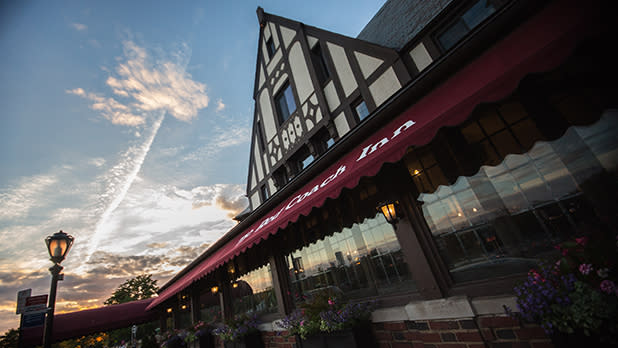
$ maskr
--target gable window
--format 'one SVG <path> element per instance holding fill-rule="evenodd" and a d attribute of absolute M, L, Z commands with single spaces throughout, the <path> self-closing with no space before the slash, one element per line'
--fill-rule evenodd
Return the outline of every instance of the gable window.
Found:
<path fill-rule="evenodd" d="M 289 83 L 286 83 L 280 91 L 275 97 L 275 104 L 277 111 L 277 115 L 279 120 L 279 124 L 283 124 L 290 116 L 296 109 L 296 105 L 293 94 L 291 86 Z"/>
<path fill-rule="evenodd" d="M 460 16 L 443 32 L 438 36 L 438 40 L 441 46 L 445 51 L 451 48 L 473 29 L 496 11 L 496 9 L 490 0 L 479 0 Z"/>
<path fill-rule="evenodd" d="M 260 195 L 263 202 L 267 200 L 269 197 L 269 193 L 267 188 L 266 185 L 262 185 L 260 188 Z"/>
<path fill-rule="evenodd" d="M 276 187 L 279 189 L 283 187 L 288 183 L 289 179 L 287 174 L 286 169 L 283 165 L 280 168 L 275 171 L 273 175 L 275 182 Z"/>
<path fill-rule="evenodd" d="M 369 114 L 369 111 L 364 100 L 361 99 L 355 103 L 353 107 L 356 116 L 359 122 L 366 118 Z"/>
<path fill-rule="evenodd" d="M 261 122 L 259 120 L 256 124 L 256 131 L 259 145 L 262 152 L 264 152 L 266 147 L 265 146 L 264 138 L 261 126 Z"/>
<path fill-rule="evenodd" d="M 274 42 L 272 37 L 266 41 L 266 46 L 269 59 L 270 58 L 272 58 L 276 50 L 275 47 Z"/>
<path fill-rule="evenodd" d="M 306 167 L 314 161 L 314 159 L 313 155 L 309 154 L 300 162 L 301 166 L 301 170 L 305 169 Z"/>
<path fill-rule="evenodd" d="M 322 86 L 330 77 L 330 73 L 327 66 L 325 59 L 319 43 L 317 43 L 311 51 L 311 59 L 319 82 Z"/>
<path fill-rule="evenodd" d="M 327 151 L 335 142 L 333 138 L 325 128 L 323 128 L 316 133 L 310 140 L 318 155 L 321 155 Z"/>

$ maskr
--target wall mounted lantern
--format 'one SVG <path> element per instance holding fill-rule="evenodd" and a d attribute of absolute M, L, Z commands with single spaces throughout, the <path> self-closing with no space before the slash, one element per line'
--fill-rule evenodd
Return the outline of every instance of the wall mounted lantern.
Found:
<path fill-rule="evenodd" d="M 381 212 L 384 216 L 388 222 L 394 226 L 399 220 L 401 214 L 398 201 L 385 201 L 378 204 L 377 210 Z"/>

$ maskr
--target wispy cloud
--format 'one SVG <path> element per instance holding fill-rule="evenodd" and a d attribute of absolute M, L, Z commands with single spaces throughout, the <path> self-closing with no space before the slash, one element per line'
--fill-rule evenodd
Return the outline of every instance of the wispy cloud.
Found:
<path fill-rule="evenodd" d="M 109 180 L 106 191 L 101 196 L 106 206 L 99 220 L 96 225 L 94 234 L 90 241 L 87 253 L 89 259 L 98 247 L 100 240 L 106 236 L 110 231 L 109 225 L 109 219 L 112 214 L 124 199 L 129 189 L 135 180 L 138 174 L 155 137 L 162 123 L 164 116 L 160 115 L 158 120 L 155 121 L 150 132 L 150 136 L 139 147 L 132 147 L 127 150 L 120 162 L 110 169 L 108 174 Z"/>
<path fill-rule="evenodd" d="M 217 102 L 217 104 L 216 111 L 219 112 L 225 109 L 226 105 L 223 103 L 222 99 L 218 99 Z"/>
<path fill-rule="evenodd" d="M 130 126 L 136 126 L 143 125 L 149 116 L 149 112 L 158 111 L 165 111 L 179 120 L 188 122 L 197 117 L 199 110 L 208 107 L 209 101 L 205 84 L 193 80 L 191 75 L 187 73 L 183 61 L 187 61 L 190 54 L 189 48 L 185 45 L 172 54 L 173 58 L 152 59 L 145 48 L 138 45 L 131 41 L 124 41 L 123 46 L 123 56 L 111 75 L 107 78 L 106 83 L 116 97 L 105 97 L 98 93 L 87 92 L 80 88 L 68 89 L 67 93 L 77 95 L 93 102 L 90 107 L 100 112 L 102 116 L 115 124 Z"/>
<path fill-rule="evenodd" d="M 191 161 L 208 159 L 219 153 L 225 148 L 242 144 L 248 142 L 250 139 L 250 129 L 248 126 L 240 124 L 232 125 L 224 129 L 219 127 L 214 133 L 218 136 L 208 139 L 206 143 L 182 158 L 183 161 Z"/>
<path fill-rule="evenodd" d="M 17 186 L 8 189 L 0 192 L 0 220 L 5 220 L 19 218 L 27 216 L 28 212 L 33 208 L 40 204 L 42 193 L 46 191 L 51 186 L 58 182 L 58 178 L 54 175 L 49 174 L 47 175 L 37 175 L 23 178 Z"/>
<path fill-rule="evenodd" d="M 71 25 L 75 30 L 79 31 L 83 31 L 87 30 L 87 25 L 80 23 L 71 23 Z"/>

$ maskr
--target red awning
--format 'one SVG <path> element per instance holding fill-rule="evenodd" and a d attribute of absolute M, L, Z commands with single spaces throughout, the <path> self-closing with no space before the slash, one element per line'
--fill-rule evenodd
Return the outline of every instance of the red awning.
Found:
<path fill-rule="evenodd" d="M 596 31 L 595 6 L 572 0 L 563 0 L 554 2 L 485 52 L 419 101 L 386 125 L 298 191 L 245 231 L 234 238 L 162 292 L 147 309 L 153 308 L 225 262 L 295 221 L 302 215 L 308 215 L 313 208 L 322 206 L 326 199 L 338 197 L 342 189 L 355 187 L 361 178 L 376 175 L 384 163 L 399 161 L 410 146 L 427 144 L 441 127 L 458 124 L 465 120 L 479 103 L 496 101 L 510 94 L 526 74 L 547 71 L 557 66 L 570 54 L 581 39 Z"/>
<path fill-rule="evenodd" d="M 158 316 L 156 312 L 146 310 L 147 306 L 155 299 L 149 299 L 101 307 L 99 308 L 55 315 L 54 320 L 52 337 L 54 342 L 60 341 L 106 331 L 122 328 L 151 321 L 157 320 Z M 24 347 L 32 347 L 42 344 L 43 327 L 22 329 L 22 335 Z"/>

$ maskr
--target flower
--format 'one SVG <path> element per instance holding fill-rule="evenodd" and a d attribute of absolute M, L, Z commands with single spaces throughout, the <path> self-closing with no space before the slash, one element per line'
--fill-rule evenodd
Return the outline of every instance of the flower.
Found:
<path fill-rule="evenodd" d="M 591 272 L 593 268 L 591 264 L 581 264 L 579 267 L 580 274 L 587 275 Z"/>
<path fill-rule="evenodd" d="M 614 293 L 616 289 L 616 286 L 614 282 L 610 280 L 604 280 L 600 283 L 600 287 L 601 291 L 606 292 L 604 293 L 610 294 Z"/>
<path fill-rule="evenodd" d="M 217 328 L 212 331 L 213 334 L 221 337 L 225 341 L 236 341 L 249 334 L 260 331 L 258 329 L 259 321 L 256 314 L 251 315 L 245 314 L 234 316 L 234 319 L 226 321 L 226 323 L 222 326 Z"/>
<path fill-rule="evenodd" d="M 369 320 L 372 312 L 375 307 L 375 301 L 360 303 L 346 303 L 338 297 L 332 296 L 327 290 L 314 295 L 297 309 L 277 323 L 278 326 L 288 331 L 288 336 L 293 335 L 298 335 L 303 339 L 321 332 L 331 332 L 344 330 L 358 325 L 360 322 Z"/>
<path fill-rule="evenodd" d="M 524 321 L 538 324 L 549 334 L 557 332 L 568 333 L 580 332 L 586 335 L 597 335 L 603 340 L 615 343 L 618 332 L 618 290 L 616 285 L 618 281 L 618 247 L 614 242 L 616 236 L 612 232 L 598 230 L 584 236 L 565 241 L 555 247 L 562 255 L 557 262 L 553 260 L 542 261 L 539 266 L 529 272 L 527 279 L 514 288 L 518 312 L 506 307 L 507 313 Z"/>

